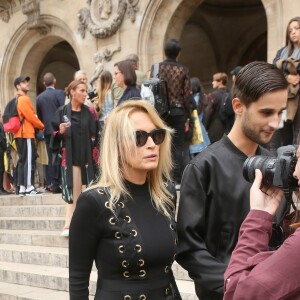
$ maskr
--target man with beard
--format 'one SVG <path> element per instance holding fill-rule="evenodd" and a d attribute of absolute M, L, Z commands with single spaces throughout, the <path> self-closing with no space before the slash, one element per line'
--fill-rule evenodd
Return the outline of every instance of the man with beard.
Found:
<path fill-rule="evenodd" d="M 35 161 L 37 156 L 35 144 L 35 129 L 38 129 L 41 133 L 45 126 L 37 116 L 32 105 L 30 98 L 28 97 L 30 76 L 19 76 L 14 81 L 14 85 L 17 91 L 17 110 L 21 123 L 21 127 L 14 135 L 16 143 L 18 155 L 17 180 L 17 184 L 19 188 L 19 195 L 33 195 L 41 193 L 34 188 L 34 183 Z"/>
<path fill-rule="evenodd" d="M 192 160 L 185 169 L 182 181 L 177 224 L 179 241 L 179 249 L 177 260 L 189 273 L 190 277 L 194 280 L 197 296 L 202 300 L 208 300 L 223 299 L 223 276 L 234 248 L 238 239 L 239 228 L 250 209 L 249 204 L 249 192 L 251 184 L 244 179 L 242 173 L 243 164 L 247 157 L 254 155 L 267 155 L 267 151 L 259 145 L 267 144 L 278 127 L 282 113 L 287 103 L 287 83 L 283 75 L 273 65 L 263 62 L 251 62 L 238 73 L 233 93 L 232 105 L 236 116 L 234 124 L 228 135 L 224 135 L 221 139 L 208 147 Z"/>

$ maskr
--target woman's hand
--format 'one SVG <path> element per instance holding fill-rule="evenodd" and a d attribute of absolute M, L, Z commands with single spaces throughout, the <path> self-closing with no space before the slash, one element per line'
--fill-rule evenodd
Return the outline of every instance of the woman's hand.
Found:
<path fill-rule="evenodd" d="M 66 123 L 61 123 L 59 126 L 59 130 L 60 134 L 62 134 L 63 135 L 66 131 Z"/>
<path fill-rule="evenodd" d="M 280 189 L 275 187 L 271 187 L 267 189 L 265 188 L 260 189 L 262 180 L 262 174 L 260 170 L 256 169 L 255 172 L 255 179 L 252 186 L 250 190 L 250 208 L 252 209 L 259 210 L 267 212 L 272 215 L 274 215 L 279 206 L 280 203 L 283 197 L 283 191 Z"/>
<path fill-rule="evenodd" d="M 290 74 L 286 76 L 286 81 L 287 79 L 288 83 L 295 85 L 299 83 L 300 79 L 300 75 L 299 74 L 295 75 Z"/>

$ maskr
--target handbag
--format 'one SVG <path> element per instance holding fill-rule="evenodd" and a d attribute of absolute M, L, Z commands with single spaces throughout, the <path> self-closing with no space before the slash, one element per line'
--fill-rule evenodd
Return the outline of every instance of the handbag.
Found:
<path fill-rule="evenodd" d="M 191 117 L 194 122 L 193 134 L 191 142 L 191 145 L 193 145 L 201 143 L 204 141 L 202 131 L 200 124 L 200 123 L 197 110 L 196 109 L 192 111 Z"/>
<path fill-rule="evenodd" d="M 37 129 L 35 129 L 35 138 L 39 141 L 43 141 L 45 139 L 44 136 L 44 131 L 41 132 Z"/>

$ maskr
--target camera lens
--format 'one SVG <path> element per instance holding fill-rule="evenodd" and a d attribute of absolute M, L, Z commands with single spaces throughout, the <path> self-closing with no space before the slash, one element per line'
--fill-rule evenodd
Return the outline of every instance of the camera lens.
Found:
<path fill-rule="evenodd" d="M 273 185 L 273 181 L 277 159 L 278 158 L 266 156 L 253 156 L 248 158 L 247 158 L 243 166 L 243 175 L 246 180 L 251 183 L 253 183 L 255 178 L 255 169 L 259 169 L 262 173 L 263 178 L 262 181 L 262 186 L 267 187 L 271 187 L 269 186 Z"/>

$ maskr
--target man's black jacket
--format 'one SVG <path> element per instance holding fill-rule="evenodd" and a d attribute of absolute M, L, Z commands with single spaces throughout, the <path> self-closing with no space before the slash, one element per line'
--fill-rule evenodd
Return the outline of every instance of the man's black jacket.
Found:
<path fill-rule="evenodd" d="M 211 145 L 192 160 L 185 169 L 182 180 L 177 224 L 179 241 L 179 252 L 176 260 L 188 271 L 190 276 L 195 282 L 197 296 L 203 300 L 223 299 L 223 276 L 226 269 L 232 252 L 237 242 L 240 227 L 250 209 L 249 198 L 251 184 L 243 178 L 242 169 L 247 156 L 232 144 L 228 137 L 224 135 L 221 140 Z M 256 155 L 267 155 L 267 150 L 259 146 Z"/>

